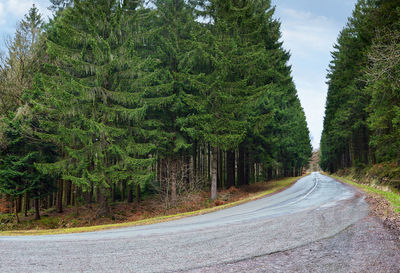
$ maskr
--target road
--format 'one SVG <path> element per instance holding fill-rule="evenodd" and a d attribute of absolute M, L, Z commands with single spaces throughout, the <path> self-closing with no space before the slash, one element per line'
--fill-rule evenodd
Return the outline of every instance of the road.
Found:
<path fill-rule="evenodd" d="M 89 233 L 41 236 L 17 237 L 0 237 L 0 272 L 158 272 L 195 271 L 201 272 L 207 268 L 212 272 L 221 269 L 221 265 L 236 264 L 276 253 L 297 249 L 336 235 L 368 216 L 368 208 L 363 196 L 359 191 L 318 173 L 314 173 L 301 179 L 290 188 L 277 194 L 241 205 L 216 212 L 153 225 L 133 227 Z M 234 272 L 241 271 L 237 268 Z"/>

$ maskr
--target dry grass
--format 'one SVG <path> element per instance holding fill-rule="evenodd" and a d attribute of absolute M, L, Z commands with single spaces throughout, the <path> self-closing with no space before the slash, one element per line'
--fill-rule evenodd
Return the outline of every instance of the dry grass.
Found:
<path fill-rule="evenodd" d="M 164 205 L 160 200 L 155 198 L 146 200 L 139 204 L 117 203 L 111 206 L 112 216 L 104 218 L 93 218 L 93 211 L 97 208 L 94 206 L 89 207 L 85 206 L 74 208 L 66 208 L 63 214 L 57 214 L 54 210 L 50 210 L 43 212 L 42 220 L 36 221 L 32 220 L 33 215 L 26 218 L 22 218 L 23 222 L 19 224 L 11 223 L 2 224 L 0 219 L 0 236 L 19 235 L 33 235 L 56 234 L 74 233 L 95 231 L 123 227 L 152 224 L 179 219 L 185 217 L 203 214 L 234 206 L 257 199 L 264 197 L 282 190 L 294 184 L 299 179 L 298 177 L 253 184 L 239 189 L 234 187 L 219 192 L 217 201 L 211 202 L 207 192 L 199 192 L 186 195 L 181 202 L 170 208 L 166 209 Z"/>

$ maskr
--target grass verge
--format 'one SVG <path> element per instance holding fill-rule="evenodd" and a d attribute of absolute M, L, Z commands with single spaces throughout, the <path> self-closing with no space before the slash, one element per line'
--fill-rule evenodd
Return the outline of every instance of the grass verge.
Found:
<path fill-rule="evenodd" d="M 373 194 L 377 194 L 381 196 L 387 200 L 393 207 L 393 208 L 396 213 L 400 213 L 400 195 L 396 193 L 393 192 L 380 190 L 368 185 L 358 183 L 348 178 L 338 176 L 334 175 L 328 175 L 338 180 L 356 187 L 366 192 Z"/>
<path fill-rule="evenodd" d="M 188 212 L 171 215 L 157 217 L 131 222 L 113 224 L 79 227 L 58 229 L 36 230 L 27 230 L 5 231 L 0 231 L 0 236 L 11 236 L 46 235 L 67 234 L 74 233 L 91 232 L 119 228 L 153 224 L 175 220 L 191 216 L 200 215 L 236 206 L 248 202 L 259 199 L 278 192 L 292 185 L 303 177 L 292 177 L 280 180 L 270 181 L 271 187 L 269 190 L 255 193 L 248 197 L 240 200 L 222 205 L 195 211 Z"/>

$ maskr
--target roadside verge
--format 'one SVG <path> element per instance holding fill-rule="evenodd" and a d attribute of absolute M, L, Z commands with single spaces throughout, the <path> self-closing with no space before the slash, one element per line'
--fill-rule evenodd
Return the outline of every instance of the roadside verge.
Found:
<path fill-rule="evenodd" d="M 363 191 L 366 195 L 366 200 L 369 205 L 370 210 L 370 214 L 376 216 L 382 220 L 385 226 L 393 230 L 400 235 L 400 195 L 394 192 L 380 190 L 368 185 L 362 184 L 348 178 L 341 177 L 336 175 L 324 174 L 344 183 L 349 184 Z"/>
<path fill-rule="evenodd" d="M 274 187 L 269 190 L 257 193 L 241 200 L 210 208 L 194 211 L 171 215 L 161 216 L 137 221 L 103 225 L 79 227 L 59 229 L 37 230 L 27 230 L 5 231 L 0 231 L 0 236 L 17 236 L 48 235 L 65 234 L 74 233 L 91 232 L 119 228 L 136 226 L 147 225 L 170 221 L 176 220 L 187 217 L 205 214 L 236 206 L 242 204 L 278 193 L 290 187 L 300 179 L 305 176 L 300 177 L 293 177 L 271 182 L 274 183 Z"/>

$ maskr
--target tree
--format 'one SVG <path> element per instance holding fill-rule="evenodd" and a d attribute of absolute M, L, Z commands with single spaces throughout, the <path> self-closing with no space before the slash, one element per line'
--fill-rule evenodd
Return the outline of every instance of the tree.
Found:
<path fill-rule="evenodd" d="M 360 168 L 372 163 L 399 161 L 398 147 L 399 149 L 398 115 L 397 106 L 399 102 L 398 92 L 397 69 L 397 55 L 399 19 L 398 1 L 393 0 L 359 0 L 354 11 L 347 25 L 340 34 L 335 50 L 332 54 L 333 59 L 330 66 L 330 71 L 328 75 L 329 85 L 324 124 L 324 128 L 321 140 L 321 165 L 323 169 L 333 172 L 343 168 L 355 167 Z"/>
<path fill-rule="evenodd" d="M 370 144 L 371 148 L 375 151 L 375 158 L 376 162 L 382 162 L 395 160 L 400 163 L 400 113 L 399 109 L 400 101 L 400 84 L 399 80 L 400 72 L 399 68 L 400 52 L 399 48 L 400 40 L 400 10 L 388 9 L 395 1 L 387 1 L 385 5 L 375 12 L 383 16 L 391 18 L 392 22 L 386 23 L 378 29 L 373 45 L 368 54 L 368 59 L 371 65 L 367 68 L 366 77 L 367 81 L 366 92 L 371 95 L 371 102 L 367 109 L 369 115 L 367 120 L 369 127 L 372 132 Z"/>
<path fill-rule="evenodd" d="M 13 198 L 15 202 L 15 213 L 17 222 L 19 222 L 17 201 L 25 194 L 31 195 L 34 199 L 35 207 L 35 219 L 40 219 L 39 208 L 39 198 L 43 197 L 52 192 L 53 188 L 51 179 L 45 175 L 40 174 L 34 165 L 41 162 L 49 162 L 51 159 L 51 151 L 46 151 L 41 143 L 31 140 L 34 138 L 29 130 L 31 120 L 32 116 L 28 113 L 29 109 L 27 107 L 21 109 L 7 120 L 3 120 L 4 138 L 3 146 L 0 153 L 0 192 Z"/>
<path fill-rule="evenodd" d="M 168 164 L 170 171 L 166 174 L 160 175 L 160 184 L 164 184 L 165 180 L 171 181 L 170 185 L 160 185 L 161 188 L 168 188 L 172 202 L 176 203 L 177 193 L 183 189 L 176 186 L 179 175 L 178 165 L 188 164 L 187 154 L 191 151 L 193 139 L 181 129 L 178 120 L 189 115 L 195 114 L 195 109 L 191 104 L 194 96 L 199 92 L 196 86 L 193 56 L 196 50 L 198 41 L 196 37 L 200 30 L 199 24 L 195 21 L 193 8 L 183 0 L 168 0 L 160 1 L 156 0 L 152 2 L 154 9 L 143 11 L 137 23 L 144 30 L 141 34 L 144 42 L 137 41 L 136 46 L 137 51 L 142 60 L 141 77 L 138 77 L 136 84 L 143 95 L 143 102 L 147 105 L 148 109 L 144 123 L 151 132 L 151 141 L 157 145 L 156 156 L 159 164 Z"/>
<path fill-rule="evenodd" d="M 14 111 L 23 104 L 23 100 L 22 95 L 25 90 L 31 88 L 32 86 L 33 75 L 37 67 L 35 55 L 35 46 L 37 45 L 42 29 L 43 21 L 35 5 L 34 4 L 21 22 L 20 22 L 13 39 L 9 39 L 7 43 L 8 55 L 5 59 L 3 67 L 0 70 L 0 115 L 6 116 L 9 111 Z"/>
<path fill-rule="evenodd" d="M 321 145 L 322 157 L 321 159 L 324 170 L 328 167 L 332 171 L 351 166 L 363 166 L 369 162 L 369 131 L 367 125 L 367 115 L 366 108 L 370 101 L 370 95 L 364 92 L 365 84 L 365 75 L 364 68 L 367 64 L 367 53 L 372 44 L 374 23 L 371 19 L 371 14 L 376 5 L 375 1 L 368 1 L 360 0 L 357 4 L 352 17 L 349 21 L 346 27 L 339 36 L 336 51 L 332 53 L 333 59 L 330 66 L 330 71 L 328 75 L 329 84 L 324 126 Z"/>
<path fill-rule="evenodd" d="M 141 98 L 135 87 L 135 82 L 131 80 L 137 76 L 137 59 L 134 54 L 133 42 L 131 36 L 136 7 L 129 5 L 129 1 L 92 1 L 76 1 L 73 6 L 64 10 L 54 21 L 47 34 L 47 53 L 50 59 L 37 83 L 37 93 L 41 94 L 36 101 L 36 111 L 41 116 L 40 125 L 45 131 L 39 134 L 43 142 L 52 142 L 58 146 L 61 152 L 61 157 L 57 162 L 50 164 L 43 164 L 39 167 L 43 173 L 55 173 L 60 175 L 63 180 L 70 181 L 86 191 L 94 188 L 100 205 L 97 215 L 104 216 L 109 213 L 108 202 L 109 189 L 116 183 L 126 181 L 130 184 L 145 186 L 152 178 L 153 174 L 150 167 L 154 159 L 148 157 L 154 146 L 148 143 L 147 137 L 143 132 L 141 123 L 146 112 L 146 106 L 140 103 Z"/>

